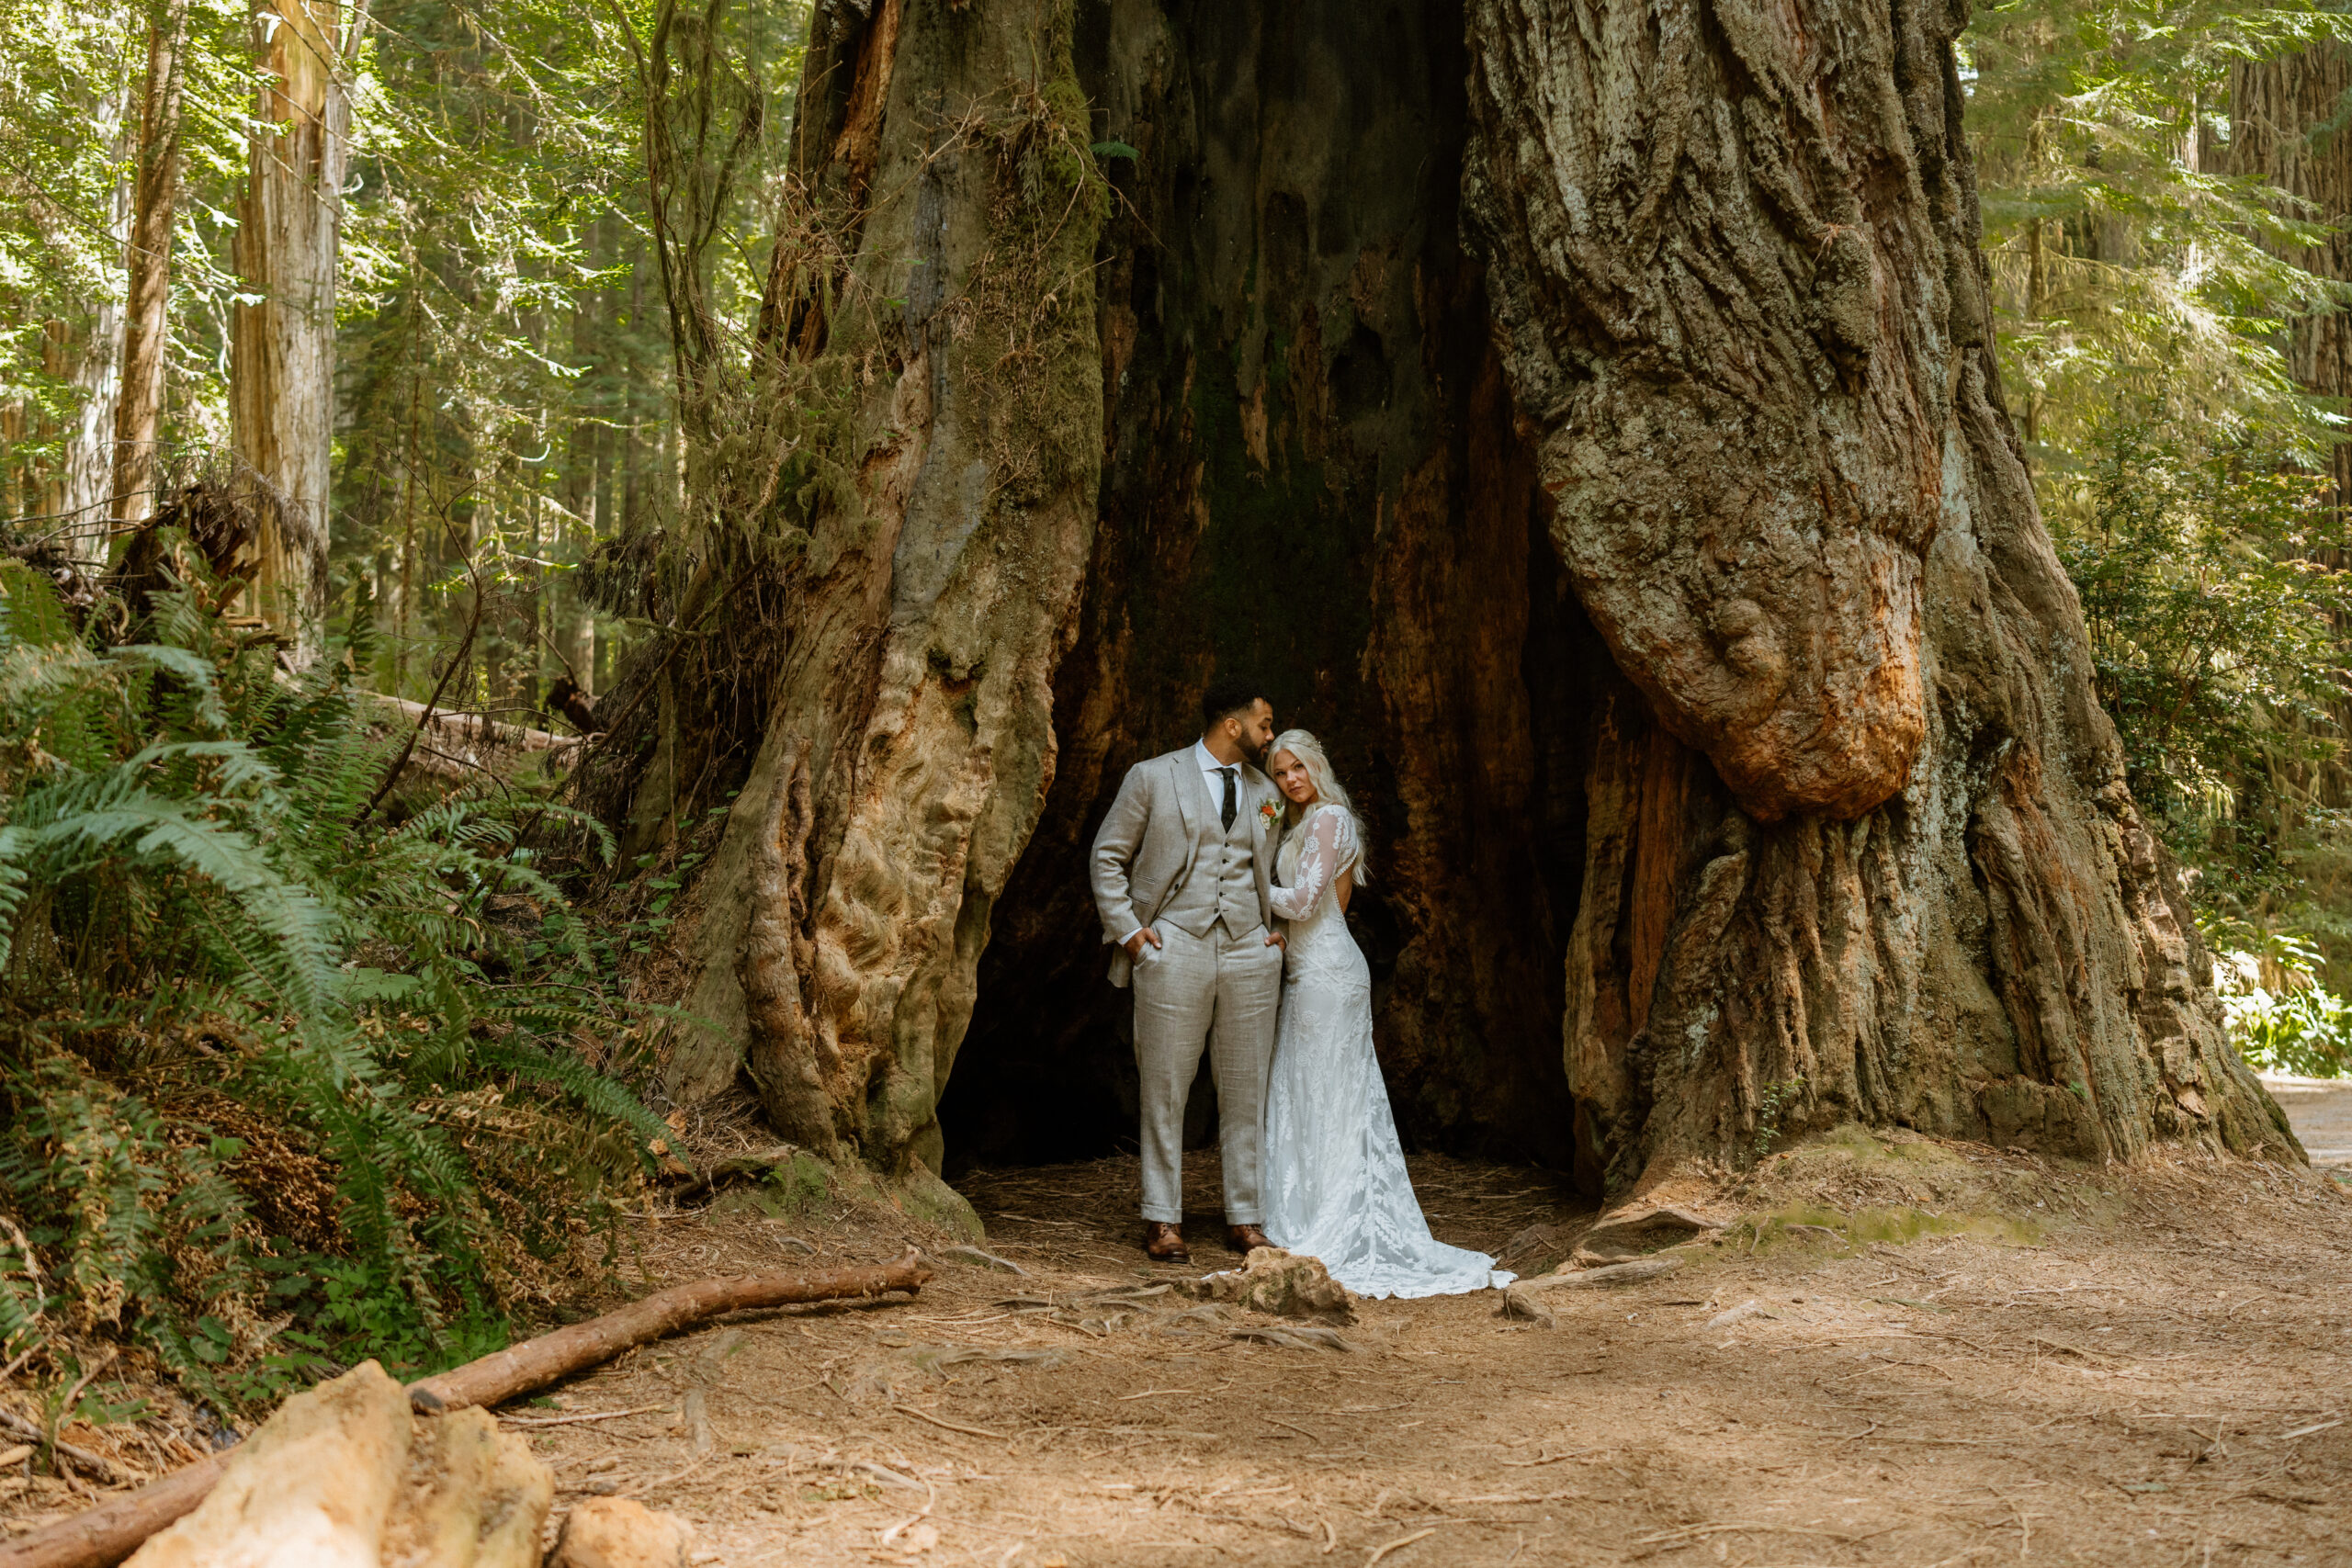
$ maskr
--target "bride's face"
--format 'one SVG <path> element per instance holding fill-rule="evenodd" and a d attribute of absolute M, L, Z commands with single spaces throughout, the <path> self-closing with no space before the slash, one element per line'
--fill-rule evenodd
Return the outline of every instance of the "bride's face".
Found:
<path fill-rule="evenodd" d="M 1270 774 L 1287 799 L 1300 806 L 1311 804 L 1318 797 L 1306 764 L 1292 751 L 1284 750 L 1275 753 L 1270 763 Z"/>

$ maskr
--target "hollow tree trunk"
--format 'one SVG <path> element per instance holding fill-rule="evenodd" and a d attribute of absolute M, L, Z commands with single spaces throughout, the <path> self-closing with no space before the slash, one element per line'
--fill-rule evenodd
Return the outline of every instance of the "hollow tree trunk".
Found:
<path fill-rule="evenodd" d="M 1107 459 L 1079 640 L 1055 687 L 1061 763 L 1038 830 L 1001 904 L 969 1041 L 943 1111 L 952 1165 L 1103 1155 L 1136 1134 L 1130 994 L 1111 987 L 1087 886 L 1086 848 L 1128 765 L 1192 739 L 1199 694 L 1214 672 L 1251 675 L 1275 705 L 1278 723 L 1317 732 L 1366 820 L 1375 870 L 1350 911 L 1374 976 L 1375 1035 L 1400 1124 L 1414 1141 L 1565 1166 L 1573 1156 L 1571 1103 L 1559 1068 L 1560 948 L 1577 905 L 1584 717 L 1609 673 L 1542 531 L 1532 451 L 1518 437 L 1488 327 L 1481 272 L 1460 244 L 1457 213 L 1467 108 L 1459 3 L 1400 6 L 1381 14 L 1379 48 L 1359 47 L 1363 8 L 1342 0 L 1270 7 L 1118 0 L 1084 10 L 1080 66 L 1102 138 L 1127 144 L 1102 273 Z M 1201 1083 L 1187 1142 L 1207 1142 L 1212 1100 Z"/>
<path fill-rule="evenodd" d="M 128 525 L 141 522 L 153 512 L 168 356 L 170 267 L 180 161 L 180 130 L 188 0 L 163 0 L 151 22 L 147 64 L 139 100 L 138 149 L 126 258 L 126 297 L 122 334 L 121 381 L 114 430 L 111 515 Z"/>
<path fill-rule="evenodd" d="M 315 656 L 324 598 L 334 401 L 334 305 L 343 188 L 348 162 L 349 97 L 345 62 L 364 23 L 365 0 L 274 0 L 255 12 L 257 62 L 263 76 L 233 253 L 242 289 L 258 299 L 233 309 L 230 386 L 232 446 L 238 457 L 281 493 L 283 526 L 266 529 L 255 544 L 254 598 L 260 614 L 288 619 L 301 663 Z"/>
<path fill-rule="evenodd" d="M 820 6 L 799 99 L 795 164 L 827 244 L 807 254 L 780 245 L 765 339 L 780 355 L 830 366 L 852 405 L 823 460 L 845 480 L 819 512 L 795 576 L 793 619 L 764 739 L 705 886 L 698 976 L 686 1005 L 721 1030 L 673 1059 L 672 1090 L 686 1098 L 725 1086 L 745 1064 L 775 1124 L 797 1142 L 920 1180 L 916 1158 L 936 1170 L 935 1101 L 973 1000 L 973 976 L 994 900 L 1030 832 L 1054 767 L 1049 682 L 1069 637 L 1093 523 L 1102 422 L 1091 266 L 1105 197 L 1071 69 L 1069 8 L 1058 0 L 1012 0 L 965 7 L 941 0 Z"/>
<path fill-rule="evenodd" d="M 1133 1129 L 1123 1021 L 1080 873 L 1085 843 L 1126 765 L 1192 738 L 1194 699 L 1214 671 L 1254 671 L 1284 720 L 1325 731 L 1368 817 L 1376 877 L 1351 916 L 1373 960 L 1379 1047 L 1408 1138 L 1564 1162 L 1623 1186 L 1661 1160 L 1746 1149 L 1769 1096 L 1789 1127 L 1851 1118 L 2086 1154 L 2125 1154 L 2158 1135 L 2293 1147 L 2267 1099 L 2225 1045 L 2193 930 L 2123 785 L 2116 738 L 2092 698 L 2080 615 L 2036 513 L 1992 367 L 1947 12 L 1552 0 L 1242 7 L 1181 0 L 836 3 L 818 13 L 796 139 L 818 223 L 852 257 L 831 310 L 822 267 L 772 285 L 763 337 L 856 367 L 855 501 L 820 517 L 802 568 L 775 718 L 706 885 L 692 1010 L 720 1027 L 672 1061 L 673 1093 L 712 1094 L 745 1064 L 787 1136 L 902 1170 L 942 1161 L 939 1095 L 963 1045 L 950 1131 L 994 1157 L 1099 1152 Z M 1039 187 L 973 139 L 1043 75 L 1051 124 L 1114 161 L 1118 201 L 1103 237 L 1059 227 L 1050 265 L 1018 243 Z M 1008 300 L 1038 313 L 1035 350 L 994 314 Z"/>
<path fill-rule="evenodd" d="M 1465 186 L 1517 404 L 1535 440 L 1555 539 L 1587 611 L 1645 700 L 1615 708 L 1589 776 L 1592 821 L 1583 905 L 1569 947 L 1568 1066 L 1624 1180 L 1666 1155 L 1729 1153 L 1748 1139 L 1772 1086 L 1801 1081 L 1788 1122 L 1889 1122 L 2090 1156 L 2126 1156 L 2157 1136 L 2215 1136 L 2237 1148 L 2294 1146 L 2273 1106 L 2225 1043 L 2192 925 L 2124 784 L 2117 737 L 2093 699 L 2080 607 L 2050 547 L 1997 391 L 1950 8 L 1901 0 L 1888 9 L 1818 0 L 1775 11 L 1741 0 L 1471 0 L 1473 141 Z"/>

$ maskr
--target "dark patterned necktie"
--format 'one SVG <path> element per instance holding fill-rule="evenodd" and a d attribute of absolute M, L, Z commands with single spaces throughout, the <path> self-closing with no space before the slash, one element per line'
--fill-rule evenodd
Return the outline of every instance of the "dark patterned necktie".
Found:
<path fill-rule="evenodd" d="M 1224 828 L 1229 831 L 1236 818 L 1238 808 L 1236 788 L 1236 768 L 1227 765 L 1217 770 L 1222 776 L 1224 784 L 1221 820 Z"/>

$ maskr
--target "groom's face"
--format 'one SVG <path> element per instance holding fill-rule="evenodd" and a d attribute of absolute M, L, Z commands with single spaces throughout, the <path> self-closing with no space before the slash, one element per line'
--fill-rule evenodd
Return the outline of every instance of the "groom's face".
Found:
<path fill-rule="evenodd" d="M 1238 716 L 1227 721 L 1238 726 L 1237 742 L 1251 764 L 1262 767 L 1274 733 L 1273 712 L 1269 703 L 1259 698 L 1246 716 Z"/>

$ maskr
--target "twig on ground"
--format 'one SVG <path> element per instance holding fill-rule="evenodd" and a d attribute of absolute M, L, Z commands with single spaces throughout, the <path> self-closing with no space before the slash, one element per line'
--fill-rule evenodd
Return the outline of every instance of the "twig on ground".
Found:
<path fill-rule="evenodd" d="M 1372 1568 L 1388 1555 L 1436 1533 L 1436 1529 L 1431 1527 L 1390 1541 L 1375 1548 L 1370 1552 L 1365 1561 L 1364 1568 Z"/>
<path fill-rule="evenodd" d="M 947 1430 L 1001 1441 L 1009 1439 L 1009 1434 L 966 1425 L 948 1420 L 903 1404 L 892 1404 L 889 1407 L 896 1413 L 910 1416 Z"/>
<path fill-rule="evenodd" d="M 607 1420 L 662 1411 L 667 1407 L 661 1405 L 648 1405 L 613 1411 L 566 1415 L 546 1417 L 503 1416 L 499 1418 L 503 1424 L 515 1427 L 537 1428 Z"/>

